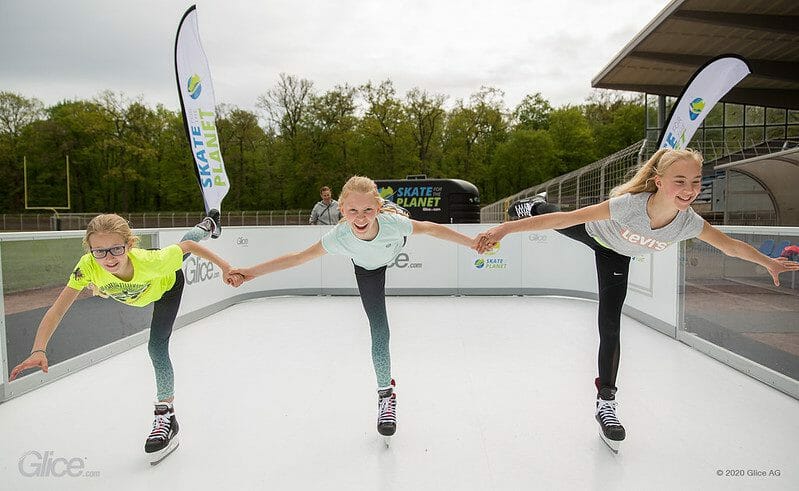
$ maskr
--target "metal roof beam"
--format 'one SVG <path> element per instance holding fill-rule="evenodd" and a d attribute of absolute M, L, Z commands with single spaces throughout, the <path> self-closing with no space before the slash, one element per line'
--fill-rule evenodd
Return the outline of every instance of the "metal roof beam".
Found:
<path fill-rule="evenodd" d="M 677 10 L 671 14 L 672 18 L 682 20 L 726 27 L 740 28 L 784 34 L 799 35 L 799 16 L 793 15 L 781 15 L 749 14 L 693 10 Z"/>
<path fill-rule="evenodd" d="M 799 63 L 756 59 L 746 59 L 752 70 L 752 76 L 762 77 L 774 80 L 795 83 L 799 72 Z M 650 61 L 661 62 L 680 66 L 684 66 L 693 70 L 707 62 L 712 57 L 699 55 L 667 53 L 644 51 L 632 51 L 627 58 L 635 58 Z"/>
<path fill-rule="evenodd" d="M 792 109 L 799 109 L 799 90 L 771 89 L 756 89 L 734 88 L 720 101 L 724 102 Z M 667 85 L 615 83 L 603 83 L 595 86 L 599 88 L 621 90 L 636 92 L 643 92 L 656 95 L 679 96 L 684 87 L 680 85 Z"/>

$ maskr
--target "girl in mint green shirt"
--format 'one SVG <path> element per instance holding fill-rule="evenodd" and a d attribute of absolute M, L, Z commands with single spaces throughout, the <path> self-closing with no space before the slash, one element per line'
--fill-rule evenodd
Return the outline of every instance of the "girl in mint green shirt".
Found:
<path fill-rule="evenodd" d="M 241 274 L 246 281 L 261 275 L 297 266 L 328 253 L 349 256 L 354 264 L 355 273 L 361 299 L 369 321 L 372 341 L 372 358 L 377 380 L 378 396 L 378 431 L 385 436 L 394 434 L 396 427 L 396 394 L 394 390 L 395 383 L 391 376 L 389 345 L 389 327 L 385 303 L 385 274 L 387 265 L 393 261 L 404 244 L 408 234 L 425 234 L 471 247 L 472 239 L 452 229 L 436 223 L 413 220 L 403 215 L 396 207 L 386 204 L 379 195 L 375 182 L 366 177 L 352 176 L 342 188 L 339 204 L 343 219 L 316 243 L 303 251 L 287 254 L 251 267 L 231 270 L 232 274 Z"/>

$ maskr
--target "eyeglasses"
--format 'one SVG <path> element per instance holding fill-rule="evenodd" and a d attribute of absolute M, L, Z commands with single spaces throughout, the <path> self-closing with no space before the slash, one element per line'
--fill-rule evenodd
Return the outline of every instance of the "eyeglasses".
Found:
<path fill-rule="evenodd" d="M 105 258 L 110 251 L 112 256 L 120 256 L 125 253 L 126 245 L 119 245 L 108 248 L 102 249 L 91 249 L 92 256 L 98 259 Z"/>

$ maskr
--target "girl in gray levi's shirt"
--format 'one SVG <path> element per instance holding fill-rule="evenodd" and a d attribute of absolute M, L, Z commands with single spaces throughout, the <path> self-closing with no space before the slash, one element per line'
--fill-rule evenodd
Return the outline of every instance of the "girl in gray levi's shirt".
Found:
<path fill-rule="evenodd" d="M 799 269 L 799 264 L 781 258 L 773 259 L 762 254 L 746 243 L 730 238 L 703 220 L 689 207 L 700 191 L 702 156 L 693 150 L 660 149 L 643 165 L 632 179 L 613 190 L 610 200 L 569 212 L 559 212 L 558 208 L 539 197 L 526 201 L 527 207 L 511 205 L 510 209 L 530 209 L 529 217 L 499 225 L 479 235 L 474 241 L 478 252 L 483 252 L 509 233 L 534 230 L 553 229 L 586 245 L 594 251 L 598 282 L 598 319 L 600 343 L 598 359 L 597 396 L 595 417 L 600 425 L 602 438 L 615 452 L 627 434 L 616 415 L 616 381 L 620 356 L 619 332 L 622 307 L 626 296 L 630 257 L 662 251 L 675 242 L 696 237 L 729 255 L 764 266 L 778 286 L 780 273 Z"/>
<path fill-rule="evenodd" d="M 605 247 L 625 256 L 636 256 L 661 251 L 673 243 L 699 236 L 703 229 L 705 221 L 691 208 L 678 211 L 674 219 L 663 227 L 652 229 L 647 210 L 647 204 L 654 193 L 643 192 L 636 194 L 626 194 L 612 198 L 608 201 L 611 219 L 585 223 L 585 228 L 589 235 Z"/>

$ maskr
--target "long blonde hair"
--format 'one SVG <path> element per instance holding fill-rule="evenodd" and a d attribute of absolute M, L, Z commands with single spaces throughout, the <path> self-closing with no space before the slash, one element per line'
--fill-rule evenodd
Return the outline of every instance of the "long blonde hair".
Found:
<path fill-rule="evenodd" d="M 373 196 L 379 207 L 378 213 L 388 213 L 405 214 L 389 201 L 383 199 L 379 194 L 376 183 L 370 177 L 354 175 L 343 185 L 339 198 L 340 207 L 343 211 L 345 207 L 346 197 L 353 192 L 368 194 Z M 344 221 L 343 217 L 340 221 Z"/>
<path fill-rule="evenodd" d="M 132 242 L 134 246 L 139 243 L 139 237 L 134 235 L 127 221 L 119 215 L 113 214 L 102 214 L 96 216 L 88 223 L 82 243 L 85 250 L 89 252 L 91 248 L 89 242 L 91 235 L 95 233 L 115 233 L 119 235 L 124 239 L 125 246 Z"/>
<path fill-rule="evenodd" d="M 657 189 L 654 178 L 657 176 L 662 176 L 671 165 L 680 160 L 687 159 L 694 160 L 697 164 L 701 166 L 703 162 L 703 157 L 701 153 L 692 149 L 676 150 L 674 149 L 664 148 L 657 151 L 644 165 L 640 167 L 632 178 L 626 182 L 612 189 L 610 195 L 612 197 L 622 195 L 628 193 L 637 194 L 643 192 L 655 193 Z"/>

